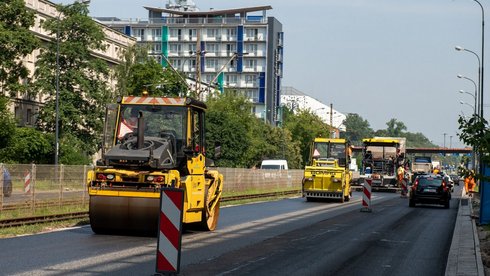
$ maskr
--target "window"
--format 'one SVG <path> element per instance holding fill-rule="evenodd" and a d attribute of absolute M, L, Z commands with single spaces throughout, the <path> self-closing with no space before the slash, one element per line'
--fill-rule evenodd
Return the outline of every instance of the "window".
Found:
<path fill-rule="evenodd" d="M 251 69 L 255 69 L 257 65 L 257 60 L 253 59 L 248 59 L 246 62 L 246 64 L 247 68 Z"/>
<path fill-rule="evenodd" d="M 257 53 L 258 45 L 256 44 L 246 44 L 246 47 L 245 48 L 247 53 L 253 54 L 256 55 Z"/>
<path fill-rule="evenodd" d="M 161 51 L 161 44 L 159 43 L 153 43 L 152 45 L 152 49 L 153 53 L 160 53 Z"/>
<path fill-rule="evenodd" d="M 247 85 L 253 84 L 252 85 L 256 83 L 257 79 L 257 75 L 245 75 L 245 81 Z"/>
<path fill-rule="evenodd" d="M 177 43 L 173 43 L 175 44 L 170 44 L 170 52 L 173 54 L 178 54 L 176 55 L 180 54 L 181 50 L 181 44 Z"/>
<path fill-rule="evenodd" d="M 210 38 L 216 38 L 218 34 L 218 29 L 214 28 L 208 28 L 207 31 L 207 37 Z"/>
<path fill-rule="evenodd" d="M 190 51 L 190 54 L 192 54 L 196 53 L 196 44 L 188 44 L 188 54 Z"/>
<path fill-rule="evenodd" d="M 236 85 L 237 81 L 237 75 L 235 75 L 225 74 L 225 81 L 226 85 Z"/>
<path fill-rule="evenodd" d="M 201 111 L 197 110 L 194 110 L 192 114 L 193 114 L 192 119 L 192 148 L 196 153 L 200 153 L 205 154 L 205 150 L 204 129 L 203 121 L 204 123 L 204 115 Z"/>
<path fill-rule="evenodd" d="M 182 65 L 182 60 L 180 59 L 172 59 L 171 62 L 172 66 L 177 69 L 180 69 Z"/>
<path fill-rule="evenodd" d="M 169 29 L 170 37 L 173 38 L 177 38 L 179 40 L 181 39 L 182 33 L 182 29 L 172 28 L 173 29 Z"/>
<path fill-rule="evenodd" d="M 141 28 L 134 28 L 133 31 L 133 36 L 137 38 L 138 41 L 144 41 L 145 39 L 145 29 Z"/>
<path fill-rule="evenodd" d="M 247 38 L 251 40 L 257 40 L 258 38 L 258 29 L 256 28 L 252 28 L 254 29 L 248 29 L 246 30 Z"/>
<path fill-rule="evenodd" d="M 228 40 L 232 40 L 232 39 L 236 38 L 237 34 L 236 33 L 236 28 L 226 28 L 225 31 L 226 36 Z"/>
<path fill-rule="evenodd" d="M 197 30 L 195 29 L 189 29 L 188 31 L 189 39 L 195 40 L 197 37 Z"/>
<path fill-rule="evenodd" d="M 226 44 L 226 53 L 229 57 L 230 56 L 234 53 L 236 52 L 236 43 L 233 44 L 229 43 L 230 44 Z"/>
<path fill-rule="evenodd" d="M 248 89 L 247 91 L 246 89 L 244 93 L 247 98 L 252 100 L 254 102 L 258 102 L 259 98 L 259 94 L 258 90 L 254 89 Z"/>
<path fill-rule="evenodd" d="M 162 37 L 161 29 L 159 28 L 154 28 L 152 29 L 151 30 L 151 35 L 154 41 L 161 41 L 161 35 Z"/>
<path fill-rule="evenodd" d="M 215 43 L 207 43 L 206 46 L 206 52 L 209 53 L 217 53 L 218 51 L 218 45 Z"/>
<path fill-rule="evenodd" d="M 207 58 L 206 61 L 206 68 L 212 69 L 216 69 L 218 66 L 218 60 L 214 58 Z"/>

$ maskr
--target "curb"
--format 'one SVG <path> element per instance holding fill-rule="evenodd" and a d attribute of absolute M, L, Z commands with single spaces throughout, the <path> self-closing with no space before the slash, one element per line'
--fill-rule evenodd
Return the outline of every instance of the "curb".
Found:
<path fill-rule="evenodd" d="M 481 256 L 479 238 L 475 221 L 472 217 L 471 199 L 464 195 L 464 191 L 463 189 L 459 203 L 457 216 L 450 249 L 449 251 L 445 275 L 449 276 L 464 275 L 484 276 L 484 269 Z M 473 242 L 468 240 L 468 231 L 472 231 Z M 467 204 L 463 204 L 463 200 L 467 202 Z"/>

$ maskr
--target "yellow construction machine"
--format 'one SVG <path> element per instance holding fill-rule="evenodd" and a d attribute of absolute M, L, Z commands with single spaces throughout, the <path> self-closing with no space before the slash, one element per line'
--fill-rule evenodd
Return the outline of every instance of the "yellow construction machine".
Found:
<path fill-rule="evenodd" d="M 204 119 L 206 106 L 203 102 L 190 98 L 175 98 L 143 96 L 139 97 L 129 96 L 119 98 L 116 104 L 112 104 L 107 107 L 102 150 L 102 158 L 98 160 L 94 169 L 88 172 L 88 191 L 90 198 L 89 213 L 92 230 L 96 233 L 131 232 L 154 234 L 158 232 L 158 222 L 161 187 L 169 187 L 184 189 L 183 223 L 198 226 L 202 229 L 211 231 L 215 229 L 218 221 L 220 201 L 223 185 L 223 177 L 217 170 L 210 170 L 206 167 L 213 161 L 206 158 Z"/>
<path fill-rule="evenodd" d="M 344 139 L 322 138 L 315 138 L 310 153 L 310 165 L 305 167 L 302 188 L 303 197 L 309 201 L 315 198 L 337 199 L 342 202 L 349 201 L 352 194 L 350 184 L 351 174 L 349 167 L 351 152 L 349 143 Z"/>

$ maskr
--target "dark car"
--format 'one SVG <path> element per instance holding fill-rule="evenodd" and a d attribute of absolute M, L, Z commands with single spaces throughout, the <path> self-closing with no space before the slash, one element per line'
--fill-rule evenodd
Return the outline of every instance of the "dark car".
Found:
<path fill-rule="evenodd" d="M 430 174 L 432 175 L 419 175 L 415 180 L 412 186 L 410 191 L 409 206 L 412 207 L 419 203 L 424 204 L 438 204 L 443 205 L 445 209 L 449 208 L 451 196 L 450 189 L 446 181 L 442 176 L 438 175 Z"/>
<path fill-rule="evenodd" d="M 2 184 L 3 190 L 3 196 L 7 197 L 11 197 L 10 196 L 12 192 L 12 183 L 11 176 L 8 170 L 4 167 L 3 168 L 3 186 Z"/>
<path fill-rule="evenodd" d="M 459 186 L 460 180 L 461 182 L 461 177 L 459 175 L 455 174 L 451 174 L 450 176 L 454 183 L 454 184 Z"/>

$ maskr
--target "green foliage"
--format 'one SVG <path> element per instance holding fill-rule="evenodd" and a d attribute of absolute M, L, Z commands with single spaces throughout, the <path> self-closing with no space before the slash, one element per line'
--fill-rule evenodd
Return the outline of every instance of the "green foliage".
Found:
<path fill-rule="evenodd" d="M 252 105 L 245 96 L 240 95 L 236 92 L 227 90 L 223 93 L 207 99 L 208 110 L 206 116 L 206 138 L 208 146 L 207 152 L 208 156 L 212 158 L 214 151 L 213 145 L 218 144 L 221 146 L 221 158 L 215 161 L 217 166 L 228 167 L 251 167 L 258 166 L 263 159 L 287 159 L 291 168 L 300 168 L 301 164 L 300 147 L 298 143 L 292 140 L 291 132 L 287 129 L 273 127 L 267 124 L 262 120 L 257 118 L 250 112 Z"/>
<path fill-rule="evenodd" d="M 301 110 L 294 114 L 291 111 L 284 107 L 284 128 L 290 131 L 292 138 L 292 142 L 299 146 L 302 160 L 300 167 L 304 166 L 308 162 L 310 146 L 315 137 L 329 137 L 329 126 L 321 121 L 321 118 L 312 113 L 308 110 Z"/>
<path fill-rule="evenodd" d="M 116 88 L 116 94 L 120 96 L 132 95 L 136 96 L 141 94 L 146 91 L 153 96 L 167 96 L 172 97 L 181 96 L 185 96 L 187 89 L 183 76 L 169 68 L 171 67 L 164 68 L 153 58 L 148 56 L 146 47 L 136 45 L 123 52 L 121 57 L 123 62 L 116 67 L 114 76 L 118 84 Z"/>
<path fill-rule="evenodd" d="M 2 0 L 0 4 L 0 92 L 4 95 L 7 93 L 14 95 L 18 92 L 26 92 L 26 85 L 20 82 L 21 78 L 28 81 L 29 72 L 27 68 L 23 65 L 22 58 L 29 54 L 38 47 L 39 41 L 29 29 L 34 23 L 35 13 L 26 8 L 24 1 L 20 0 Z"/>
<path fill-rule="evenodd" d="M 44 133 L 33 128 L 23 127 L 15 130 L 12 141 L 7 148 L 4 149 L 4 154 L 1 155 L 6 159 L 1 161 L 4 162 L 26 164 L 30 163 L 45 164 L 53 163 L 54 153 L 54 135 Z"/>
<path fill-rule="evenodd" d="M 105 37 L 101 27 L 88 16 L 87 6 L 81 3 L 76 2 L 72 5 L 66 6 L 59 5 L 58 10 L 60 14 L 59 18 L 50 18 L 43 23 L 43 27 L 53 36 L 58 38 L 59 43 L 48 43 L 39 56 L 36 64 L 35 81 L 35 90 L 45 97 L 45 104 L 39 115 L 37 125 L 39 129 L 49 132 L 55 132 L 56 81 L 57 71 L 56 61 L 59 56 L 59 113 L 60 117 L 59 126 L 61 139 L 67 135 L 75 136 L 84 145 L 77 149 L 83 149 L 89 154 L 95 153 L 97 149 L 98 134 L 102 132 L 104 108 L 111 95 L 107 84 L 108 72 L 107 62 L 92 55 L 91 52 L 105 49 L 104 41 Z"/>
<path fill-rule="evenodd" d="M 0 152 L 0 158 L 2 158 L 2 150 L 9 145 L 13 138 L 16 128 L 16 124 L 13 115 L 8 110 L 9 98 L 4 96 L 0 96 Z"/>
<path fill-rule="evenodd" d="M 92 163 L 92 160 L 90 156 L 90 152 L 84 149 L 85 143 L 79 139 L 75 136 L 70 134 L 66 134 L 60 141 L 60 163 L 67 165 L 87 165 Z"/>
<path fill-rule="evenodd" d="M 479 153 L 481 164 L 490 164 L 490 130 L 488 122 L 483 118 L 482 118 L 477 115 L 473 115 L 471 118 L 465 119 L 464 117 L 460 116 L 458 120 L 459 124 L 459 129 L 462 131 L 459 135 L 460 139 L 466 144 L 472 146 L 474 151 L 475 152 Z M 483 175 L 476 173 L 476 178 L 483 179 Z M 467 175 L 471 172 L 468 171 L 463 171 L 464 174 Z M 488 181 L 489 179 L 485 179 Z"/>
<path fill-rule="evenodd" d="M 368 121 L 364 119 L 359 115 L 354 113 L 349 113 L 346 117 L 344 124 L 346 128 L 346 132 L 345 135 L 346 139 L 350 141 L 352 145 L 360 146 L 362 143 L 362 139 L 372 137 L 374 132 L 370 125 Z"/>

